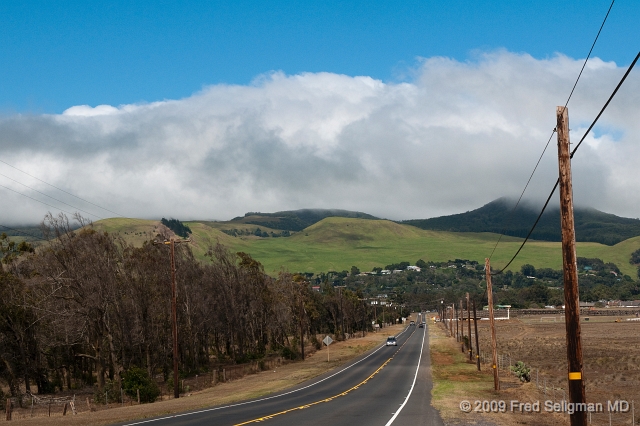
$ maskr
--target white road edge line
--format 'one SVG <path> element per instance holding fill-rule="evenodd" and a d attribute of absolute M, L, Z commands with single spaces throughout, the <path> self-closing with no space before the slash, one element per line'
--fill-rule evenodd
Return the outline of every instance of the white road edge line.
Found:
<path fill-rule="evenodd" d="M 373 355 L 381 349 L 387 346 L 384 342 L 380 347 L 365 357 L 359 360 L 337 372 L 325 378 L 301 388 L 284 393 L 276 395 L 255 400 L 206 409 L 191 412 L 174 414 L 162 417 L 124 424 L 123 426 L 131 426 L 149 423 L 164 420 L 180 417 L 198 414 L 230 408 L 264 401 L 288 395 L 309 388 L 325 381 L 345 371 Z M 409 329 L 406 326 L 404 330 L 395 336 L 399 336 Z M 423 338 L 423 344 L 424 342 L 424 336 Z"/>
<path fill-rule="evenodd" d="M 387 422 L 385 426 L 389 426 L 393 423 L 404 407 L 409 400 L 415 385 L 420 366 L 422 354 L 423 353 L 425 337 L 426 337 L 426 328 L 424 328 L 423 336 L 420 354 L 417 367 L 415 372 L 414 379 L 408 394 L 404 401 L 396 412 L 391 419 Z"/>

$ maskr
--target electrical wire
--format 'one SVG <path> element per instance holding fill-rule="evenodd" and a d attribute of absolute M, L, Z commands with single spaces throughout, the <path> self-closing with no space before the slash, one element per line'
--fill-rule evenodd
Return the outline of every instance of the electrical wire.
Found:
<path fill-rule="evenodd" d="M 577 145 L 570 154 L 571 160 L 575 154 L 575 153 L 602 115 L 621 86 L 628 76 L 640 57 L 640 51 L 637 55 L 612 93 Z M 507 264 L 503 268 L 496 272 L 492 272 L 491 275 L 496 275 L 500 274 L 513 262 L 528 240 L 534 230 L 559 184 L 560 179 L 558 178 L 541 211 L 526 237 L 517 251 Z"/>
<path fill-rule="evenodd" d="M 512 217 L 521 201 L 530 183 L 532 178 L 536 171 L 544 155 L 555 132 L 555 128 L 554 128 L 526 184 L 516 203 L 505 221 L 505 224 L 495 245 L 489 257 L 491 259 L 506 230 L 506 223 L 508 223 Z M 566 108 L 568 105 L 589 59 L 601 32 L 604 26 L 612 8 L 616 0 L 612 0 L 609 8 L 606 14 L 585 60 L 564 106 Z"/>
<path fill-rule="evenodd" d="M 6 162 L 0 159 L 0 163 L 2 163 L 31 177 L 41 182 L 62 192 L 73 197 L 83 201 L 94 206 L 106 211 L 120 217 L 125 217 L 118 213 L 96 204 L 89 201 L 64 190 L 41 179 Z"/>
<path fill-rule="evenodd" d="M 104 218 L 98 215 L 91 213 L 69 204 L 65 202 L 55 198 L 40 191 L 27 185 L 20 182 L 10 177 L 0 173 L 0 176 L 4 177 L 25 187 L 40 194 L 52 199 L 67 206 L 100 219 L 104 219 Z M 20 194 L 23 195 L 25 194 Z"/>
<path fill-rule="evenodd" d="M 0 184 L 0 187 L 4 188 L 8 190 L 16 193 L 23 196 L 40 203 L 52 208 L 59 210 L 70 215 L 73 215 L 73 213 L 67 211 L 60 208 L 44 202 L 15 190 Z"/>

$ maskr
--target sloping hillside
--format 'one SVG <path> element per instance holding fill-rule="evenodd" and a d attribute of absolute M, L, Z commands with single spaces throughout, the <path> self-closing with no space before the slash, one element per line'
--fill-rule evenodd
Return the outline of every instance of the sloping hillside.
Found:
<path fill-rule="evenodd" d="M 428 219 L 409 220 L 401 223 L 409 224 L 423 229 L 456 232 L 488 232 L 499 233 L 503 232 L 507 235 L 525 238 L 539 213 L 539 208 L 521 204 L 510 218 L 514 203 L 504 198 L 500 198 L 478 209 L 464 213 Z M 576 208 L 574 212 L 576 235 L 576 240 L 580 242 L 596 242 L 608 245 L 614 245 L 629 238 L 640 236 L 640 220 L 620 217 L 590 208 Z M 559 208 L 547 208 L 531 237 L 537 240 L 548 241 L 561 241 Z"/>
<path fill-rule="evenodd" d="M 296 231 L 300 231 L 328 217 L 358 218 L 361 219 L 378 219 L 375 217 L 366 213 L 335 209 L 302 209 L 301 210 L 274 212 L 276 213 L 258 213 L 254 212 L 246 213 L 244 217 L 237 217 L 229 221 L 245 224 L 251 224 L 279 230 Z"/>
<path fill-rule="evenodd" d="M 414 263 L 419 259 L 435 261 L 445 261 L 459 258 L 484 262 L 485 257 L 489 256 L 498 238 L 497 234 L 430 231 L 385 220 L 372 220 L 329 217 L 287 238 L 260 238 L 252 236 L 233 237 L 204 222 L 186 222 L 193 232 L 191 246 L 196 257 L 204 260 L 207 248 L 219 241 L 234 251 L 246 251 L 263 264 L 267 273 L 275 275 L 282 269 L 299 272 L 343 271 L 355 266 L 364 272 L 396 262 L 407 261 Z M 640 236 L 611 246 L 591 242 L 577 243 L 578 257 L 599 257 L 606 262 L 615 262 L 625 275 L 636 276 L 635 267 L 629 263 L 630 254 L 640 247 Z M 530 241 L 509 269 L 518 271 L 522 265 L 528 263 L 540 268 L 561 269 L 561 247 L 559 242 Z M 144 240 L 153 238 L 159 230 L 160 222 L 131 219 L 110 219 L 95 223 L 95 228 L 115 232 L 137 245 L 141 245 Z M 492 259 L 492 267 L 498 268 L 506 264 L 521 243 L 521 238 L 503 237 Z"/>

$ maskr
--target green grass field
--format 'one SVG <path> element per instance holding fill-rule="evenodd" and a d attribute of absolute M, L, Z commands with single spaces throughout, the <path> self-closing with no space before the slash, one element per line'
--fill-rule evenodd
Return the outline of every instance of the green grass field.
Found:
<path fill-rule="evenodd" d="M 230 237 L 219 230 L 225 226 L 214 222 L 185 222 L 192 230 L 192 246 L 196 257 L 203 258 L 208 247 L 218 241 L 233 250 L 247 252 L 263 264 L 267 273 L 274 274 L 283 268 L 293 272 L 317 272 L 333 270 L 341 271 L 356 266 L 363 271 L 370 271 L 374 266 L 383 267 L 388 264 L 403 261 L 414 263 L 419 259 L 427 261 L 445 261 L 457 258 L 475 260 L 481 263 L 490 255 L 499 236 L 491 233 L 460 233 L 429 231 L 384 220 L 368 220 L 332 217 L 323 220 L 288 238 Z M 611 246 L 594 243 L 577 243 L 577 255 L 583 257 L 597 257 L 606 262 L 614 262 L 626 274 L 636 278 L 636 268 L 629 263 L 631 253 L 640 247 L 640 237 L 636 237 Z M 529 241 L 509 269 L 515 271 L 528 262 L 538 268 L 546 267 L 561 269 L 561 243 L 555 242 Z M 109 219 L 95 223 L 96 228 L 117 233 L 135 244 L 140 244 L 158 231 L 159 221 L 149 221 L 134 219 Z M 493 269 L 503 267 L 519 247 L 522 239 L 503 236 L 492 258 Z"/>

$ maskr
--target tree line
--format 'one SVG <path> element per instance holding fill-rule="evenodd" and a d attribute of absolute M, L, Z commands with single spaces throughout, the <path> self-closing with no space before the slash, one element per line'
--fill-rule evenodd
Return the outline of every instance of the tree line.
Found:
<path fill-rule="evenodd" d="M 15 245 L 11 246 L 11 256 L 5 256 L 0 275 L 0 379 L 6 383 L 13 397 L 25 391 L 40 394 L 92 385 L 100 391 L 127 376 L 144 371 L 148 377 L 169 380 L 172 364 L 172 347 L 170 305 L 171 296 L 169 251 L 166 245 L 147 242 L 141 247 L 134 247 L 116 234 L 96 231 L 80 217 L 75 217 L 83 227 L 74 232 L 66 216 L 48 214 L 41 226 L 48 242 L 33 250 L 23 247 L 18 257 Z M 178 305 L 179 367 L 183 376 L 209 371 L 221 365 L 259 359 L 272 354 L 279 354 L 293 359 L 301 356 L 304 346 L 320 348 L 321 344 L 316 335 L 328 332 L 341 339 L 348 333 L 358 333 L 371 327 L 372 314 L 361 293 L 345 289 L 336 289 L 328 282 L 323 285 L 322 292 L 313 291 L 304 276 L 281 271 L 277 277 L 268 277 L 260 263 L 245 253 L 233 253 L 220 244 L 210 247 L 205 263 L 195 259 L 188 244 L 177 244 L 175 254 Z"/>

